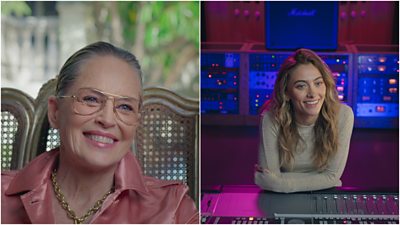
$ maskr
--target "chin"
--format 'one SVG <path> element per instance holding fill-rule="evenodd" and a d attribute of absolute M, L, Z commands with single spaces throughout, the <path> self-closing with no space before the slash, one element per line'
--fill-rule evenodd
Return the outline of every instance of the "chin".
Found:
<path fill-rule="evenodd" d="M 309 114 L 310 116 L 317 117 L 320 115 L 320 110 L 313 112 Z"/>
<path fill-rule="evenodd" d="M 93 170 L 101 170 L 109 168 L 117 165 L 119 161 L 120 160 L 105 160 L 97 159 L 93 159 L 88 162 L 87 163 L 87 167 L 88 167 Z"/>
<path fill-rule="evenodd" d="M 109 152 L 112 154 L 105 154 L 97 152 L 92 152 L 91 154 L 87 155 L 86 156 L 84 161 L 86 162 L 86 166 L 94 170 L 100 170 L 112 167 L 118 164 L 119 162 L 125 154 L 122 154 L 122 152 L 117 152 L 119 153 L 113 152 Z"/>

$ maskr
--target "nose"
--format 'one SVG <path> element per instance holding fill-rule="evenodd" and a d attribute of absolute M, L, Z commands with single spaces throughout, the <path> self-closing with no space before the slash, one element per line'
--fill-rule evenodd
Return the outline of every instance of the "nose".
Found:
<path fill-rule="evenodd" d="M 116 123 L 116 119 L 115 117 L 113 100 L 111 98 L 109 102 L 108 100 L 104 103 L 104 107 L 101 109 L 97 115 L 96 120 L 95 118 L 96 123 L 100 124 L 102 127 L 106 128 L 114 126 Z"/>
<path fill-rule="evenodd" d="M 315 94 L 314 86 L 313 88 L 312 86 L 308 88 L 307 97 L 308 98 L 314 98 Z"/>

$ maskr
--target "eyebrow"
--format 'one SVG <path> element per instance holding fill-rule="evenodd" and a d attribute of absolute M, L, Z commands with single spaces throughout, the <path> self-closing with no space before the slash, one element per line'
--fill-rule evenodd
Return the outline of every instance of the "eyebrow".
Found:
<path fill-rule="evenodd" d="M 298 80 L 293 83 L 296 84 L 302 82 L 307 83 L 307 81 L 305 80 Z M 316 78 L 312 81 L 318 81 L 316 80 L 322 79 L 322 76 L 320 76 Z"/>
<path fill-rule="evenodd" d="M 117 97 L 127 99 L 135 99 L 133 100 L 139 101 L 139 98 L 135 97 L 128 96 L 124 96 L 120 95 L 107 92 L 94 88 L 90 88 L 90 87 L 87 89 L 91 89 L 99 92 L 103 94 L 109 95 L 113 97 Z"/>

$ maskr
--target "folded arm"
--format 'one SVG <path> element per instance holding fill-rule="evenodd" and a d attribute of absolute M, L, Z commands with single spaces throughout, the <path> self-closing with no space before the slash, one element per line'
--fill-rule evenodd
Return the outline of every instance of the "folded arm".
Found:
<path fill-rule="evenodd" d="M 278 143 L 277 141 L 278 129 L 272 125 L 271 117 L 270 119 L 267 114 L 264 116 L 262 124 L 262 139 L 260 148 L 259 163 L 261 168 L 255 173 L 255 183 L 263 189 L 278 192 L 284 192 L 286 193 L 304 191 L 317 190 L 324 189 L 336 186 L 341 186 L 340 178 L 344 170 L 346 163 L 349 149 L 350 139 L 352 132 L 354 120 L 353 114 L 350 108 L 346 106 L 343 110 L 343 118 L 339 123 L 339 145 L 337 154 L 330 160 L 325 170 L 320 172 L 314 171 L 305 173 L 287 172 L 281 172 L 279 161 Z"/>

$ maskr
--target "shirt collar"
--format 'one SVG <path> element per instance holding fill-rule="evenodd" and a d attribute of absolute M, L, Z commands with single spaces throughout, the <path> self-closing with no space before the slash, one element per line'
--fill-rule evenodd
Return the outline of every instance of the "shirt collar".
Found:
<path fill-rule="evenodd" d="M 11 181 L 9 186 L 5 193 L 6 195 L 10 195 L 22 192 L 30 191 L 36 188 L 45 183 L 48 178 L 49 178 L 53 168 L 55 162 L 58 157 L 59 153 L 58 149 L 47 152 L 43 153 L 37 157 L 33 160 L 17 173 L 12 181 Z"/>
<path fill-rule="evenodd" d="M 149 192 L 145 184 L 144 179 L 140 165 L 138 161 L 130 150 L 122 159 L 119 163 L 116 170 L 115 175 L 115 189 L 131 189 L 146 193 Z"/>
<path fill-rule="evenodd" d="M 59 154 L 59 149 L 57 148 L 47 152 L 43 153 L 30 162 L 27 166 L 20 170 L 14 177 L 5 193 L 7 195 L 12 195 L 17 193 L 30 191 L 45 183 L 49 179 Z M 128 189 L 132 189 L 140 192 L 147 193 L 148 189 L 145 184 L 139 162 L 130 150 L 120 161 L 115 172 L 115 189 L 125 190 Z"/>

